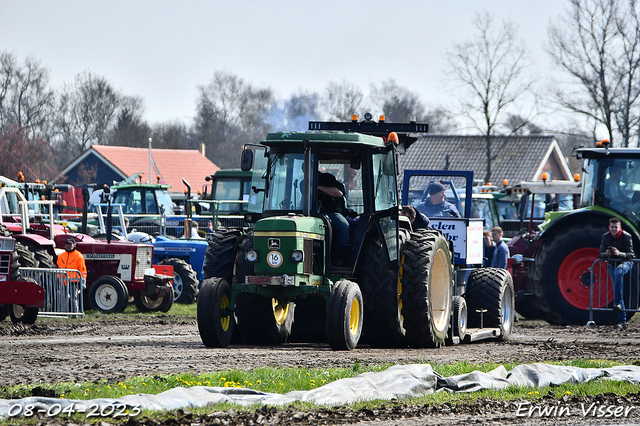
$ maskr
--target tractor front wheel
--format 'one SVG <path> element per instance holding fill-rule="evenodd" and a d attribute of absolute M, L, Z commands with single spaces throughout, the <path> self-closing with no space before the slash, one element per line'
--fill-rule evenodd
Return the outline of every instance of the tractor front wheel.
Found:
<path fill-rule="evenodd" d="M 329 300 L 327 315 L 327 333 L 330 345 L 333 350 L 353 350 L 357 345 L 361 336 L 363 320 L 363 297 L 357 284 L 348 280 L 344 280 L 336 283 Z"/>
<path fill-rule="evenodd" d="M 224 312 L 229 306 L 231 292 L 228 284 L 225 279 L 218 277 L 204 279 L 197 301 L 197 320 L 199 333 L 203 344 L 207 347 L 227 347 L 232 339 L 235 322 L 234 316 L 232 312 Z"/>
<path fill-rule="evenodd" d="M 89 298 L 93 308 L 99 310 L 104 313 L 116 313 L 124 311 L 128 301 L 128 290 L 124 282 L 119 277 L 106 275 L 98 278 L 91 286 L 89 290 Z"/>
<path fill-rule="evenodd" d="M 237 324 L 241 340 L 248 344 L 271 345 L 277 345 L 286 342 L 291 333 L 295 312 L 295 304 L 292 302 L 283 301 L 273 298 L 268 298 L 254 294 L 240 294 L 237 300 L 236 311 Z"/>

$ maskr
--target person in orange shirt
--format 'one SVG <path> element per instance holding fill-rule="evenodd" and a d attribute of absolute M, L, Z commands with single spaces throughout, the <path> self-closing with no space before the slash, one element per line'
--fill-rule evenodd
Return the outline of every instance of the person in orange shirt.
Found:
<path fill-rule="evenodd" d="M 87 276 L 87 271 L 84 256 L 80 252 L 76 250 L 76 242 L 74 238 L 68 237 L 65 243 L 65 252 L 59 255 L 57 261 L 57 266 L 62 269 L 74 269 L 79 270 L 85 280 Z"/>

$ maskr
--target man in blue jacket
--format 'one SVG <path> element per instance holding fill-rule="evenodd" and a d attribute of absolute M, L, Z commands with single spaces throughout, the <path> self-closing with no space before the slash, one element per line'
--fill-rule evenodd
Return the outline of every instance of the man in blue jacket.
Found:
<path fill-rule="evenodd" d="M 492 229 L 491 234 L 492 238 L 495 243 L 495 248 L 494 248 L 490 266 L 496 268 L 500 268 L 507 269 L 507 262 L 510 255 L 508 246 L 507 246 L 502 239 L 503 233 L 502 227 L 497 226 Z"/>

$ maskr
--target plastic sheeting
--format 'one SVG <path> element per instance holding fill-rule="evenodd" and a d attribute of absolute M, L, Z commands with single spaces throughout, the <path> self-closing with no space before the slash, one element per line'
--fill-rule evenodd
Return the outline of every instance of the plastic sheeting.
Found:
<path fill-rule="evenodd" d="M 400 399 L 434 393 L 438 391 L 463 392 L 473 392 L 486 389 L 502 389 L 510 386 L 539 387 L 552 386 L 567 383 L 583 383 L 598 379 L 625 381 L 635 384 L 640 383 L 640 367 L 632 365 L 598 369 L 561 366 L 538 363 L 518 366 L 509 371 L 501 366 L 489 372 L 475 372 L 445 378 L 434 372 L 429 364 L 396 365 L 381 372 L 361 374 L 353 378 L 341 379 L 310 391 L 295 391 L 284 394 L 265 393 L 249 389 L 199 386 L 188 388 L 175 388 L 156 395 L 143 394 L 129 395 L 115 399 L 71 400 L 39 397 L 30 397 L 18 400 L 0 399 L 0 418 L 21 415 L 29 406 L 30 412 L 53 413 L 65 408 L 71 409 L 75 412 L 98 413 L 110 405 L 117 405 L 152 410 L 173 410 L 181 408 L 199 407 L 223 403 L 273 405 L 281 406 L 296 401 L 310 402 L 319 405 L 335 406 L 362 401 Z"/>

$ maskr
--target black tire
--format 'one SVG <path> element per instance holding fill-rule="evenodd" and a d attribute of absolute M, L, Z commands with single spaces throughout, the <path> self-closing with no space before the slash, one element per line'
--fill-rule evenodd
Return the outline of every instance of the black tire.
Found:
<path fill-rule="evenodd" d="M 510 274 L 506 269 L 494 268 L 481 268 L 472 272 L 469 277 L 465 297 L 468 307 L 469 326 L 473 328 L 480 328 L 482 319 L 483 328 L 500 328 L 501 332 L 500 341 L 508 338 L 512 331 L 515 319 L 515 302 L 513 282 Z M 487 309 L 484 313 L 476 311 Z"/>
<path fill-rule="evenodd" d="M 230 296 L 230 288 L 226 281 L 222 278 L 218 277 L 204 279 L 197 301 L 197 320 L 199 333 L 203 344 L 207 347 L 227 347 L 231 341 L 233 334 L 235 322 L 233 313 L 222 317 L 222 310 L 229 306 Z"/>
<path fill-rule="evenodd" d="M 242 237 L 242 231 L 234 229 L 224 229 L 214 232 L 210 240 L 205 257 L 203 269 L 205 279 L 209 278 L 218 277 L 225 279 L 226 283 L 231 283 L 233 279 L 234 266 L 240 241 Z"/>
<path fill-rule="evenodd" d="M 333 350 L 352 350 L 357 346 L 362 332 L 363 322 L 363 299 L 362 294 L 357 284 L 348 280 L 338 281 L 332 292 L 329 301 L 327 317 L 327 333 L 330 345 Z"/>
<path fill-rule="evenodd" d="M 38 261 L 38 268 L 57 268 L 57 266 L 52 255 L 47 251 L 46 247 L 40 246 L 35 243 L 26 241 L 22 243 L 34 254 L 34 258 Z"/>
<path fill-rule="evenodd" d="M 516 293 L 516 312 L 528 320 L 538 319 L 543 318 L 538 310 L 536 298 L 533 294 L 528 294 L 523 290 L 521 290 Z"/>
<path fill-rule="evenodd" d="M 27 324 L 34 324 L 38 316 L 39 308 L 35 307 L 27 307 L 20 305 L 8 305 L 8 309 L 11 320 L 14 324 L 20 323 Z M 35 283 L 36 281 L 31 278 L 21 278 L 20 281 L 30 282 Z"/>
<path fill-rule="evenodd" d="M 95 280 L 91 285 L 89 291 L 89 299 L 92 307 L 104 313 L 118 313 L 123 311 L 127 305 L 129 296 L 127 287 L 119 277 L 109 275 L 105 275 Z"/>
<path fill-rule="evenodd" d="M 453 335 L 459 337 L 462 342 L 466 336 L 467 332 L 468 320 L 468 309 L 466 301 L 463 297 L 459 296 L 454 296 L 452 305 L 453 305 L 452 327 L 453 329 L 452 331 Z"/>
<path fill-rule="evenodd" d="M 404 247 L 401 268 L 402 294 L 401 292 L 402 310 L 408 344 L 413 347 L 438 347 L 445 343 L 450 323 L 453 293 L 453 276 L 452 255 L 447 240 L 441 232 L 432 230 L 415 230 Z"/>
<path fill-rule="evenodd" d="M 18 256 L 18 260 L 20 267 L 31 268 L 39 268 L 39 261 L 35 258 L 35 254 L 25 245 L 16 241 L 15 246 L 15 250 Z"/>
<path fill-rule="evenodd" d="M 158 262 L 159 265 L 169 265 L 173 266 L 173 277 L 174 275 L 173 286 L 174 302 L 182 304 L 190 304 L 195 302 L 198 292 L 198 280 L 196 272 L 193 269 L 186 261 L 176 258 L 170 258 L 168 259 L 164 259 Z"/>
<path fill-rule="evenodd" d="M 9 309 L 10 305 L 0 304 L 0 322 L 4 320 L 9 314 Z"/>
<path fill-rule="evenodd" d="M 170 285 L 166 291 L 162 299 L 162 301 L 158 308 L 158 311 L 166 313 L 170 310 L 174 302 L 175 296 L 174 298 L 174 293 L 173 289 Z"/>
<path fill-rule="evenodd" d="M 590 274 L 588 268 L 598 258 L 599 248 L 603 234 L 607 231 L 607 221 L 603 220 L 599 223 L 584 223 L 578 222 L 568 223 L 553 237 L 545 241 L 536 253 L 533 264 L 529 271 L 529 277 L 533 292 L 537 300 L 537 308 L 544 319 L 549 323 L 563 325 L 569 324 L 584 325 L 589 321 L 589 288 Z M 600 325 L 609 325 L 618 323 L 617 312 L 607 311 L 593 311 L 593 320 Z M 632 312 L 627 312 L 627 319 L 631 319 Z M 625 286 L 625 291 L 629 291 L 629 286 Z M 579 265 L 588 267 L 575 268 Z M 563 274 L 562 281 L 558 278 Z M 561 285 L 566 289 L 561 291 Z"/>
<path fill-rule="evenodd" d="M 398 270 L 392 270 L 388 268 L 387 255 L 382 242 L 377 236 L 373 238 L 368 238 L 361 252 L 360 268 L 358 274 L 358 281 L 364 302 L 363 340 L 375 347 L 406 347 L 405 329 L 403 323 L 400 300 L 402 286 L 399 285 Z M 401 246 L 408 239 L 408 231 L 401 228 Z M 399 253 L 403 252 L 401 247 Z"/>
<path fill-rule="evenodd" d="M 254 275 L 254 267 L 255 263 L 246 260 L 245 253 L 254 248 L 254 236 L 253 229 L 250 229 L 242 235 L 240 242 L 238 246 L 235 267 L 235 275 L 233 278 L 233 282 L 237 282 L 244 283 L 246 276 Z"/>
<path fill-rule="evenodd" d="M 286 342 L 291 333 L 295 312 L 295 304 L 292 302 L 283 302 L 276 299 L 268 298 L 254 294 L 240 294 L 236 306 L 236 318 L 239 335 L 241 340 L 247 344 L 268 345 L 277 345 Z"/>
<path fill-rule="evenodd" d="M 5 237 L 12 237 L 12 234 L 6 225 L 2 224 L 0 224 L 0 236 Z"/>

